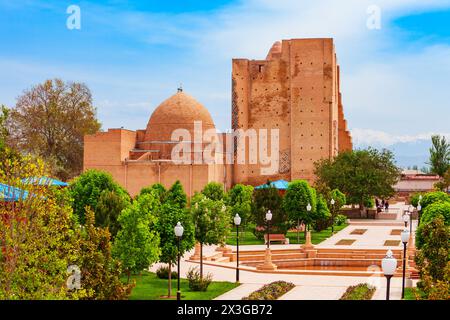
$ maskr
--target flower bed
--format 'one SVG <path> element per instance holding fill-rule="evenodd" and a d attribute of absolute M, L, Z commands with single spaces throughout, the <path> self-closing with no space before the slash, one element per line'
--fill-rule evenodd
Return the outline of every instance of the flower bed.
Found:
<path fill-rule="evenodd" d="M 271 283 L 264 286 L 258 290 L 252 293 L 247 297 L 245 297 L 241 300 L 276 300 L 296 286 L 291 283 L 283 281 L 277 281 Z"/>
<path fill-rule="evenodd" d="M 341 300 L 371 300 L 376 290 L 376 288 L 369 285 L 365 283 L 361 284 L 359 284 L 355 286 L 351 286 L 347 288 L 346 292 L 344 293 L 340 299 Z"/>

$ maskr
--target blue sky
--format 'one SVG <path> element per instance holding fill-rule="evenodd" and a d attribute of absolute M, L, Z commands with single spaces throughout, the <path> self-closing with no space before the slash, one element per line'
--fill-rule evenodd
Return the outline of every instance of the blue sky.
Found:
<path fill-rule="evenodd" d="M 327 0 L 308 1 L 304 0 L 176 1 L 128 1 L 0 0 L 0 103 L 14 107 L 16 97 L 25 89 L 48 78 L 59 77 L 65 80 L 85 82 L 91 89 L 103 128 L 123 126 L 132 129 L 144 128 L 153 109 L 166 98 L 175 92 L 179 84 L 209 109 L 219 129 L 228 129 L 230 125 L 230 90 L 231 58 L 241 57 L 258 59 L 264 58 L 274 40 L 307 37 L 334 37 L 342 73 L 342 91 L 346 116 L 357 145 L 391 146 L 404 143 L 421 145 L 433 133 L 450 134 L 450 22 L 450 0 L 343 0 L 339 1 Z M 75 4 L 81 8 L 81 30 L 66 29 L 67 6 Z M 366 24 L 369 15 L 366 9 L 375 4 L 381 12 L 381 29 L 369 30 Z"/>

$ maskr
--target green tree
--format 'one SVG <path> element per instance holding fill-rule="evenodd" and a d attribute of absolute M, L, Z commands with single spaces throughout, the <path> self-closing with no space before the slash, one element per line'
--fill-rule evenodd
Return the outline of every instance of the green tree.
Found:
<path fill-rule="evenodd" d="M 141 195 L 146 193 L 150 193 L 152 190 L 156 191 L 156 192 L 159 197 L 160 202 L 161 204 L 165 203 L 167 194 L 167 191 L 164 186 L 160 183 L 156 183 L 151 186 L 152 187 L 144 188 L 142 189 L 140 193 Z"/>
<path fill-rule="evenodd" d="M 59 79 L 45 81 L 27 90 L 18 98 L 15 108 L 11 109 L 8 125 L 10 134 L 9 141 L 12 147 L 24 153 L 30 153 L 42 157 L 47 163 L 51 163 L 53 173 L 61 179 L 66 180 L 77 175 L 82 171 L 83 157 L 83 147 L 84 135 L 96 133 L 101 126 L 96 117 L 96 110 L 92 103 L 92 96 L 88 87 L 81 83 L 65 82 Z"/>
<path fill-rule="evenodd" d="M 334 233 L 334 227 L 336 215 L 339 214 L 339 213 L 341 209 L 346 203 L 347 202 L 345 194 L 343 193 L 338 189 L 333 189 L 328 195 L 327 199 L 327 203 L 331 205 L 329 205 L 331 216 L 331 221 L 332 233 Z M 331 201 L 332 200 L 334 200 L 334 204 L 331 204 Z"/>
<path fill-rule="evenodd" d="M 130 202 L 130 198 L 127 192 L 119 184 L 115 182 L 110 174 L 106 172 L 92 169 L 85 172 L 70 182 L 69 191 L 73 199 L 73 208 L 75 215 L 79 218 L 80 223 L 84 223 L 85 206 L 89 206 L 95 213 L 98 217 L 97 206 L 98 202 L 102 193 L 102 192 L 111 191 L 121 198 L 122 198 L 124 202 Z M 118 216 L 117 212 L 110 214 L 113 216 Z M 100 221 L 96 221 L 96 223 L 100 223 Z"/>
<path fill-rule="evenodd" d="M 447 286 L 446 299 L 448 299 L 450 285 L 449 284 L 450 275 L 449 274 L 450 269 L 448 268 L 449 264 L 450 249 L 449 245 L 450 241 L 450 227 L 448 223 L 445 223 L 442 217 L 436 217 L 428 223 L 421 226 L 420 232 L 423 243 L 420 250 L 417 252 L 416 261 L 422 280 L 416 285 L 427 295 L 431 292 L 433 287 L 441 281 L 447 282 Z"/>
<path fill-rule="evenodd" d="M 148 267 L 153 263 L 158 261 L 161 251 L 159 247 L 160 243 L 159 235 L 156 230 L 157 217 L 155 213 L 160 205 L 159 200 L 155 195 L 148 194 L 144 194 L 134 201 L 131 206 L 124 209 L 119 216 L 118 220 L 121 227 L 114 241 L 113 253 L 121 262 L 128 275 L 128 282 L 130 277 L 131 273 L 139 272 Z"/>
<path fill-rule="evenodd" d="M 53 189 L 21 183 L 23 178 L 48 175 L 48 169 L 42 161 L 29 156 L 24 156 L 17 159 L 7 159 L 0 169 L 0 182 L 11 186 L 6 194 L 11 193 L 17 197 L 17 201 L 4 201 L 4 194 L 0 194 L 0 299 L 28 300 L 41 299 L 76 299 L 87 296 L 87 292 L 83 289 L 73 293 L 67 289 L 67 270 L 68 266 L 76 263 L 79 256 L 77 240 L 72 217 L 72 210 L 69 201 L 60 199 Z M 12 188 L 20 188 L 22 191 Z"/>
<path fill-rule="evenodd" d="M 207 197 L 213 200 L 223 200 L 225 196 L 223 184 L 216 182 L 211 182 L 207 184 L 206 184 L 202 191 L 203 194 Z"/>
<path fill-rule="evenodd" d="M 124 209 L 131 204 L 126 197 L 119 196 L 115 191 L 105 190 L 101 192 L 97 203 L 95 215 L 95 225 L 104 228 L 108 228 L 111 235 L 112 241 L 114 239 L 120 227 L 120 226 L 117 220 L 119 215 L 123 209 Z"/>
<path fill-rule="evenodd" d="M 319 228 L 319 226 L 324 224 L 319 223 L 323 221 L 329 222 L 331 217 L 331 213 L 326 200 L 324 196 L 320 194 L 319 193 L 316 197 L 316 203 L 317 203 L 315 212 L 312 213 L 312 220 L 313 218 L 312 224 L 313 224 L 316 231 L 320 231 L 323 230 Z"/>
<path fill-rule="evenodd" d="M 432 138 L 432 146 L 430 149 L 430 156 L 429 163 L 431 167 L 431 172 L 440 176 L 440 177 L 444 177 L 445 173 L 450 167 L 450 143 L 446 141 L 445 136 L 433 135 Z"/>
<path fill-rule="evenodd" d="M 0 152 L 2 152 L 6 146 L 6 142 L 9 135 L 9 132 L 6 125 L 9 113 L 9 109 L 5 106 L 1 104 L 0 111 Z"/>
<path fill-rule="evenodd" d="M 296 180 L 289 183 L 288 188 L 285 194 L 283 201 L 283 205 L 284 211 L 288 214 L 289 220 L 297 223 L 297 231 L 300 223 L 305 223 L 305 238 L 308 227 L 314 222 L 314 214 L 316 211 L 317 201 L 315 193 L 312 187 L 310 187 L 307 181 L 303 180 Z M 312 205 L 311 206 L 311 210 L 309 213 L 307 209 L 308 204 Z"/>
<path fill-rule="evenodd" d="M 449 191 L 450 183 L 450 167 L 449 167 L 440 181 L 434 184 L 435 189 L 445 192 L 447 192 Z"/>
<path fill-rule="evenodd" d="M 192 197 L 191 212 L 195 228 L 195 240 L 200 243 L 200 275 L 203 280 L 203 244 L 212 245 L 214 244 L 219 245 L 224 244 L 226 238 L 229 232 L 229 213 L 223 200 L 212 200 L 201 193 L 197 193 Z"/>
<path fill-rule="evenodd" d="M 338 189 L 346 195 L 348 203 L 359 204 L 362 216 L 365 211 L 365 207 L 364 203 L 369 199 L 376 197 L 383 198 L 388 198 L 395 193 L 393 187 L 400 177 L 400 169 L 395 165 L 393 152 L 386 150 L 379 151 L 375 149 L 369 148 L 370 149 L 343 152 L 333 159 L 324 159 L 315 163 L 315 173 L 318 179 L 317 184 L 327 186 L 331 189 Z"/>
<path fill-rule="evenodd" d="M 236 184 L 228 193 L 227 199 L 231 214 L 231 218 L 232 220 L 237 213 L 241 218 L 241 225 L 244 232 L 251 218 L 252 204 L 253 186 L 249 185 Z"/>
<path fill-rule="evenodd" d="M 83 289 L 93 294 L 87 299 L 104 300 L 122 300 L 127 299 L 131 292 L 133 285 L 125 285 L 121 282 L 120 278 L 122 270 L 120 262 L 112 257 L 111 250 L 110 234 L 108 230 L 94 225 L 95 221 L 95 217 L 93 211 L 87 207 L 85 224 L 80 233 L 80 248 L 81 258 L 79 262 L 82 277 L 81 284 Z"/>
<path fill-rule="evenodd" d="M 172 296 L 171 295 L 172 286 L 171 282 L 172 266 L 177 263 L 178 249 L 178 240 L 174 233 L 174 228 L 179 221 L 184 229 L 183 235 L 180 242 L 180 253 L 182 257 L 186 252 L 192 249 L 195 243 L 194 232 L 194 227 L 191 214 L 188 209 L 183 209 L 178 206 L 171 203 L 166 203 L 161 206 L 158 217 L 158 221 L 156 224 L 156 229 L 160 236 L 160 246 L 161 254 L 159 260 L 160 262 L 168 264 L 169 271 L 168 288 L 168 297 Z"/>
<path fill-rule="evenodd" d="M 423 196 L 421 202 L 422 212 L 424 212 L 427 207 L 432 204 L 441 201 L 445 202 L 450 201 L 450 196 L 443 192 L 437 191 L 433 192 L 429 192 L 424 195 Z"/>
<path fill-rule="evenodd" d="M 267 187 L 269 188 L 255 189 L 254 192 L 252 206 L 252 220 L 256 225 L 254 232 L 255 236 L 261 240 L 266 232 L 267 224 L 265 218 L 267 211 L 271 210 L 273 216 L 271 223 L 271 232 L 286 234 L 291 225 L 287 214 L 283 207 L 283 199 L 276 188 L 272 187 Z"/>
<path fill-rule="evenodd" d="M 423 230 L 428 229 L 427 225 L 437 218 L 441 218 L 448 227 L 450 224 L 450 201 L 437 201 L 430 204 L 424 209 L 420 219 L 420 223 L 416 231 L 416 248 L 421 249 L 427 240 L 423 237 L 424 233 Z"/>
<path fill-rule="evenodd" d="M 182 185 L 180 181 L 178 180 L 177 180 L 166 193 L 165 201 L 176 205 L 180 208 L 185 208 L 187 204 L 187 197 L 185 193 Z"/>

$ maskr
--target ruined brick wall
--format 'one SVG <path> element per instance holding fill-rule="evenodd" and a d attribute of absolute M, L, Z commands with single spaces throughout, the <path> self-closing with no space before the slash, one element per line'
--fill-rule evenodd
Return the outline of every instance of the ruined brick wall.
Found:
<path fill-rule="evenodd" d="M 247 145 L 246 164 L 234 164 L 233 183 L 261 184 L 269 180 L 284 179 L 288 180 L 306 179 L 312 182 L 314 178 L 313 169 L 315 160 L 336 156 L 340 149 L 339 139 L 342 134 L 345 146 L 349 146 L 346 128 L 340 136 L 340 127 L 345 125 L 344 118 L 339 122 L 339 73 L 332 39 L 293 39 L 275 43 L 265 60 L 233 59 L 232 82 L 232 129 L 280 129 L 279 169 L 277 173 L 269 176 L 261 176 L 262 165 L 249 163 L 248 153 L 250 150 Z"/>

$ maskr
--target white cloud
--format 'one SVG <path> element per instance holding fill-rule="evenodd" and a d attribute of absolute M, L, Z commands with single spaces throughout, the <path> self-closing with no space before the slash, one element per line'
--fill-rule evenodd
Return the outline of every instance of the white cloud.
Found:
<path fill-rule="evenodd" d="M 353 139 L 353 143 L 357 146 L 363 146 L 368 145 L 375 146 L 388 147 L 398 143 L 406 143 L 417 142 L 423 140 L 431 140 L 431 136 L 437 134 L 445 136 L 450 140 L 450 133 L 444 133 L 434 132 L 422 133 L 410 135 L 396 135 L 381 131 L 369 129 L 362 129 L 356 128 L 351 130 L 352 135 Z"/>
<path fill-rule="evenodd" d="M 180 60 L 175 59 L 171 61 L 162 56 L 158 59 L 148 58 L 148 63 L 155 70 L 134 72 L 126 65 L 104 67 L 99 60 L 98 68 L 93 67 L 83 68 L 69 62 L 63 66 L 36 64 L 36 69 L 25 62 L 20 82 L 27 83 L 24 88 L 34 83 L 33 74 L 39 74 L 39 79 L 60 72 L 62 76 L 73 75 L 70 80 L 84 81 L 91 85 L 94 95 L 99 102 L 99 115 L 104 116 L 105 127 L 123 125 L 130 128 L 141 128 L 155 106 L 174 92 L 179 82 L 183 82 L 184 87 L 210 110 L 217 126 L 224 130 L 230 126 L 230 89 L 231 59 L 237 57 L 255 59 L 264 58 L 275 40 L 308 37 L 333 37 L 342 71 L 342 90 L 346 116 L 350 128 L 368 128 L 375 132 L 391 132 L 386 136 L 378 135 L 381 140 L 389 143 L 394 137 L 417 136 L 424 132 L 448 132 L 450 94 L 448 88 L 450 76 L 450 45 L 428 46 L 424 43 L 406 45 L 401 48 L 396 47 L 401 36 L 391 25 L 393 19 L 408 14 L 450 7 L 450 0 L 319 0 L 315 1 L 299 0 L 243 0 L 214 12 L 181 14 L 158 14 L 119 10 L 115 8 L 83 3 L 82 8 L 87 20 L 97 24 L 96 31 L 115 33 L 121 37 L 125 36 L 145 44 L 143 51 L 152 46 L 167 46 L 180 55 Z M 368 5 L 380 5 L 382 16 L 382 30 L 367 30 L 366 23 Z M 142 47 L 136 46 L 129 49 L 139 51 Z M 15 77 L 13 69 L 10 65 L 11 74 Z"/>

